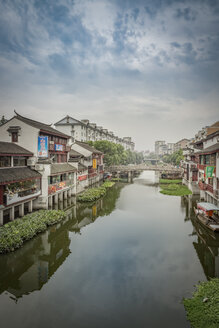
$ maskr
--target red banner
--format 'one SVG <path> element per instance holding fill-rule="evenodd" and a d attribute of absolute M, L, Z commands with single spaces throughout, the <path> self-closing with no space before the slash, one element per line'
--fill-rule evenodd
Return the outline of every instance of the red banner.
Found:
<path fill-rule="evenodd" d="M 82 175 L 84 176 L 79 176 L 78 179 L 80 181 L 87 180 L 87 175 Z"/>

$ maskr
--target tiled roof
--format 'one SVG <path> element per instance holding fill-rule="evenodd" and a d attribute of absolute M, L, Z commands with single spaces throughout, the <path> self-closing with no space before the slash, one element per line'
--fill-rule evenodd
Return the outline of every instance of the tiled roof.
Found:
<path fill-rule="evenodd" d="M 0 182 L 1 184 L 14 182 L 23 180 L 27 180 L 33 178 L 40 178 L 41 176 L 42 175 L 38 172 L 27 167 L 18 167 L 20 168 L 10 167 L 12 168 L 8 168 L 0 169 Z"/>
<path fill-rule="evenodd" d="M 81 171 L 89 169 L 88 168 L 88 167 L 80 163 L 78 165 L 78 171 Z"/>
<path fill-rule="evenodd" d="M 98 150 L 86 143 L 82 142 L 76 141 L 76 145 L 77 144 L 80 146 L 93 153 L 99 154 L 103 154 L 102 152 Z"/>
<path fill-rule="evenodd" d="M 0 154 L 6 154 L 27 155 L 32 156 L 33 154 L 31 152 L 16 144 L 11 142 L 6 142 L 0 141 Z"/>
<path fill-rule="evenodd" d="M 76 151 L 72 149 L 71 148 L 69 155 L 70 153 L 70 157 L 83 157 L 83 155 Z"/>
<path fill-rule="evenodd" d="M 78 170 L 77 169 L 71 165 L 67 163 L 54 163 L 56 164 L 51 164 L 51 173 L 52 175 L 65 173 L 69 172 L 73 172 Z"/>
<path fill-rule="evenodd" d="M 51 127 L 50 125 L 46 124 L 36 121 L 33 120 L 22 116 L 15 112 L 16 114 L 16 118 L 25 123 L 38 129 L 42 130 L 51 134 L 59 135 L 60 136 L 66 138 L 67 138 L 71 137 Z"/>

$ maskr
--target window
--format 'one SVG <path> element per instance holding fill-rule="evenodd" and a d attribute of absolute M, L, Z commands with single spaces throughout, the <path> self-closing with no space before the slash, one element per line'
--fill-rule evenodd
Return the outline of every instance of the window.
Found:
<path fill-rule="evenodd" d="M 12 142 L 18 142 L 18 132 L 12 132 L 11 134 L 12 138 Z"/>
<path fill-rule="evenodd" d="M 11 157 L 9 156 L 0 156 L 0 167 L 10 167 L 11 165 Z"/>
<path fill-rule="evenodd" d="M 209 165 L 210 163 L 210 155 L 205 155 L 205 164 Z"/>
<path fill-rule="evenodd" d="M 15 155 L 13 158 L 13 166 L 25 166 L 27 165 L 27 161 L 26 157 L 18 156 L 16 157 Z"/>

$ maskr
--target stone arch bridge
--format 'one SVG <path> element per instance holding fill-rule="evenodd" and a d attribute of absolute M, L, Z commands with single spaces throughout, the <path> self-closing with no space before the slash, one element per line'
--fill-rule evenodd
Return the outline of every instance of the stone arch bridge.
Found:
<path fill-rule="evenodd" d="M 151 165 L 141 164 L 137 165 L 127 165 L 129 166 L 121 165 L 106 167 L 104 172 L 108 172 L 112 173 L 113 177 L 117 177 L 118 178 L 123 177 L 127 177 L 130 182 L 135 176 L 144 171 L 155 171 L 160 173 L 160 177 L 162 177 L 172 179 L 182 178 L 183 172 L 184 171 L 180 168 L 176 168 L 170 165 Z"/>

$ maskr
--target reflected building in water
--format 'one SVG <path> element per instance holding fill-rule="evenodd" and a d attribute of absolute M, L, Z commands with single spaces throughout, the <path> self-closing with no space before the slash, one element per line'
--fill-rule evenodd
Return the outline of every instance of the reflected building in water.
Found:
<path fill-rule="evenodd" d="M 217 277 L 219 277 L 219 234 L 209 230 L 203 226 L 198 222 L 193 209 L 196 202 L 198 198 L 191 195 L 186 197 L 182 197 L 181 202 L 182 207 L 186 207 L 186 212 L 185 221 L 190 220 L 193 226 L 193 232 L 189 235 L 196 239 L 192 242 L 195 249 L 200 262 L 203 268 L 203 270 L 207 279 Z"/>
<path fill-rule="evenodd" d="M 116 202 L 119 197 L 123 184 L 118 184 L 107 191 L 107 196 L 91 205 L 77 204 L 75 198 L 68 199 L 67 202 L 59 203 L 57 209 L 65 208 L 67 215 L 65 220 L 51 227 L 45 232 L 39 235 L 27 243 L 20 249 L 13 253 L 0 256 L 0 294 L 8 292 L 11 298 L 17 302 L 19 298 L 32 292 L 41 289 L 55 273 L 58 269 L 65 261 L 71 253 L 70 247 L 71 239 L 68 233 L 72 232 L 81 234 L 82 228 L 94 222 L 99 217 L 109 215 L 115 208 Z"/>

